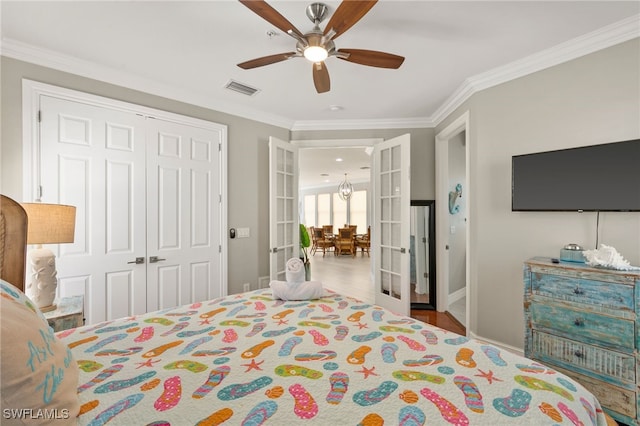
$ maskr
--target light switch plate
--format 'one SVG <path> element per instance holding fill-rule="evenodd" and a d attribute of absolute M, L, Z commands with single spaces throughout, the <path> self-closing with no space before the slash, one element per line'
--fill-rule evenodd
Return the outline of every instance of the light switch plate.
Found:
<path fill-rule="evenodd" d="M 250 236 L 250 228 L 246 227 L 244 228 L 236 228 L 236 237 L 239 238 L 249 238 Z"/>

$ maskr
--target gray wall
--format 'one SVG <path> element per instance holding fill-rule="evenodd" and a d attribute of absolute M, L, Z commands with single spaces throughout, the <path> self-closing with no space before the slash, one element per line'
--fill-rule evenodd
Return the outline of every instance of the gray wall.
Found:
<path fill-rule="evenodd" d="M 243 283 L 248 282 L 256 289 L 259 276 L 268 275 L 269 266 L 267 253 L 268 247 L 268 140 L 270 135 L 287 141 L 289 137 L 289 130 L 152 95 L 4 57 L 2 57 L 1 96 L 1 120 L 2 125 L 0 147 L 0 192 L 22 202 L 22 78 L 33 80 L 145 106 L 228 125 L 228 227 L 250 227 L 251 238 L 228 240 L 228 265 L 229 293 L 241 292 Z"/>
<path fill-rule="evenodd" d="M 2 57 L 1 95 L 2 110 L 0 191 L 20 199 L 22 165 L 21 78 L 26 78 L 216 122 L 228 125 L 229 145 L 228 169 L 229 199 L 228 215 L 230 227 L 251 227 L 251 238 L 229 241 L 229 293 L 240 292 L 243 281 L 257 285 L 257 278 L 268 274 L 268 136 L 299 140 L 361 138 L 389 138 L 411 133 L 411 199 L 435 199 L 434 135 L 465 111 L 470 111 L 470 201 L 471 245 L 470 258 L 471 310 L 468 322 L 475 324 L 471 333 L 519 348 L 523 346 L 524 326 L 522 304 L 522 261 L 536 255 L 557 256 L 561 247 L 571 241 L 591 248 L 595 243 L 595 214 L 510 212 L 511 155 L 630 139 L 640 137 L 640 40 L 636 39 L 477 93 L 434 129 L 408 129 L 293 132 L 280 128 Z M 640 265 L 640 213 L 601 213 L 600 241 L 614 246 L 633 264 Z"/>
<path fill-rule="evenodd" d="M 243 283 L 249 282 L 253 288 L 257 288 L 259 277 L 269 276 L 268 237 L 268 137 L 273 136 L 283 140 L 302 139 L 389 138 L 408 133 L 412 136 L 412 197 L 420 199 L 434 199 L 434 142 L 433 129 L 416 129 L 313 132 L 297 132 L 292 134 L 289 130 L 165 98 L 8 58 L 1 57 L 1 89 L 0 192 L 22 202 L 22 78 L 28 79 L 210 121 L 228 125 L 228 227 L 250 227 L 251 238 L 228 240 L 229 253 L 228 264 L 229 294 L 241 292 Z"/>
<path fill-rule="evenodd" d="M 470 331 L 479 336 L 519 348 L 523 347 L 524 336 L 522 262 L 533 256 L 559 256 L 559 249 L 567 243 L 577 243 L 587 248 L 595 248 L 596 213 L 550 212 L 511 212 L 511 155 L 640 138 L 640 38 L 630 41 L 477 93 L 436 128 L 437 133 L 468 109 L 470 116 L 470 183 L 471 269 L 471 322 L 476 326 Z M 607 212 L 600 215 L 600 242 L 614 246 L 631 264 L 640 265 L 640 212 Z"/>

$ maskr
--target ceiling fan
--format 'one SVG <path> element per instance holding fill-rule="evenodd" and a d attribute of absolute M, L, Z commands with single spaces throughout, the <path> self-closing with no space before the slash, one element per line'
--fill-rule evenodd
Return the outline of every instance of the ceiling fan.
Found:
<path fill-rule="evenodd" d="M 378 0 L 344 0 L 334 12 L 324 30 L 320 29 L 319 25 L 325 18 L 328 12 L 328 6 L 322 3 L 313 3 L 306 8 L 306 14 L 314 25 L 312 30 L 304 34 L 300 31 L 283 16 L 263 0 L 238 0 L 244 5 L 268 22 L 285 32 L 296 40 L 296 51 L 276 54 L 258 58 L 237 64 L 244 69 L 250 69 L 279 62 L 296 57 L 304 57 L 313 63 L 312 68 L 314 84 L 318 93 L 328 92 L 330 88 L 330 77 L 324 60 L 331 56 L 350 62 L 374 67 L 398 69 L 404 61 L 404 57 L 384 52 L 359 49 L 336 49 L 334 40 L 360 20 L 375 4 Z"/>

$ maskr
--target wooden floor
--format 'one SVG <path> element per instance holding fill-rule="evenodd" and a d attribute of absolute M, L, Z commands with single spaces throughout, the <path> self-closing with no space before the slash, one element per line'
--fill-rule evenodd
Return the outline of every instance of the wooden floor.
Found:
<path fill-rule="evenodd" d="M 371 265 L 370 258 L 359 253 L 355 257 L 347 256 L 335 257 L 333 253 L 327 253 L 324 258 L 321 252 L 317 252 L 311 259 L 311 279 L 315 281 L 321 281 L 324 287 L 342 294 L 353 297 L 368 303 L 374 303 L 374 294 L 371 282 Z M 411 317 L 436 326 L 462 335 L 466 334 L 465 327 L 450 314 L 429 310 L 411 310 Z"/>
<path fill-rule="evenodd" d="M 466 328 L 448 312 L 438 312 L 434 310 L 417 310 L 411 309 L 411 317 L 436 326 L 446 330 L 454 332 L 461 335 L 466 335 Z"/>

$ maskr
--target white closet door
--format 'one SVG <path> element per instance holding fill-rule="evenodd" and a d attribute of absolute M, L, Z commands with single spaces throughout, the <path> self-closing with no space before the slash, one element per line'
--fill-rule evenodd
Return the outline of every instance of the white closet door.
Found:
<path fill-rule="evenodd" d="M 133 263 L 138 256 L 144 258 L 146 253 L 145 204 L 145 118 L 135 114 L 41 95 L 40 178 L 43 202 L 70 204 L 76 206 L 76 227 L 74 244 L 61 244 L 57 253 L 58 296 L 84 295 L 88 323 L 146 312 L 146 265 Z"/>
<path fill-rule="evenodd" d="M 222 284 L 218 278 L 220 274 L 220 194 L 219 190 L 220 132 L 157 119 L 149 119 L 147 176 L 148 186 L 147 209 L 147 257 L 148 265 L 147 306 L 149 311 L 171 307 L 187 303 L 215 298 L 222 295 Z"/>

